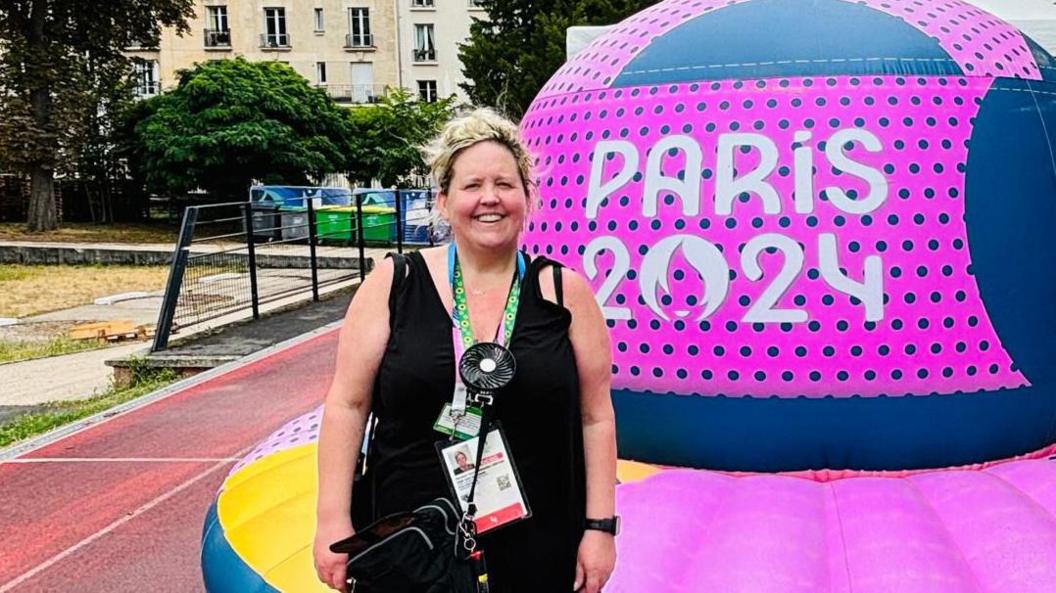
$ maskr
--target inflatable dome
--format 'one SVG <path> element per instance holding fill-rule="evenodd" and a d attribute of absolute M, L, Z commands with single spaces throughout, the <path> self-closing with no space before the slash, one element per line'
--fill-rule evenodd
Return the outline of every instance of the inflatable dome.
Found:
<path fill-rule="evenodd" d="M 1056 68 L 1051 55 L 1009 24 L 961 0 L 666 0 L 616 25 L 562 67 L 542 90 L 521 121 L 523 135 L 538 158 L 541 203 L 524 238 L 526 250 L 563 261 L 589 278 L 609 325 L 614 347 L 613 386 L 620 460 L 616 507 L 624 519 L 617 566 L 605 593 L 1047 593 L 1056 590 L 1056 368 L 1052 350 L 1056 324 L 1056 253 L 1046 242 L 1056 220 Z M 317 415 L 316 411 L 275 433 L 230 474 L 206 522 L 202 569 L 210 592 L 324 591 L 311 566 Z"/>
<path fill-rule="evenodd" d="M 1052 57 L 1013 27 L 960 0 L 665 1 L 621 23 L 565 64 L 543 89 L 522 120 L 525 137 L 540 159 L 542 205 L 525 240 L 529 251 L 557 258 L 592 278 L 617 347 L 613 372 L 621 457 L 671 465 L 732 470 L 777 471 L 814 468 L 907 469 L 969 464 L 1027 453 L 1056 442 L 1056 367 L 1051 349 L 1056 323 L 1055 251 L 1045 246 L 1056 217 L 1056 177 L 1052 147 L 1056 126 L 1056 69 Z"/>

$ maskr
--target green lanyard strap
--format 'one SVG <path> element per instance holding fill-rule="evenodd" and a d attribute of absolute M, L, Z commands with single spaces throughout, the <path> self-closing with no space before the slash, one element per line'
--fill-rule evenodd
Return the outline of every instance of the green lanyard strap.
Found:
<path fill-rule="evenodd" d="M 462 270 L 458 260 L 454 243 L 449 247 L 449 270 L 453 293 L 454 305 L 452 311 L 452 317 L 453 323 L 460 336 L 461 351 L 477 343 L 471 326 Z M 501 323 L 496 330 L 495 341 L 508 348 L 515 324 L 521 291 L 521 284 L 525 271 L 525 266 L 522 253 L 517 252 L 517 260 L 516 273 L 511 283 Z"/>

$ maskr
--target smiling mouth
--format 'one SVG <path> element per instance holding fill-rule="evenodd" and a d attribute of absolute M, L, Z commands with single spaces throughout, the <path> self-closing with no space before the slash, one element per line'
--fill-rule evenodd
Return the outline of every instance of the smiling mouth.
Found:
<path fill-rule="evenodd" d="M 490 213 L 488 214 L 484 214 L 473 217 L 476 221 L 488 223 L 497 222 L 503 219 L 505 216 L 498 214 Z"/>

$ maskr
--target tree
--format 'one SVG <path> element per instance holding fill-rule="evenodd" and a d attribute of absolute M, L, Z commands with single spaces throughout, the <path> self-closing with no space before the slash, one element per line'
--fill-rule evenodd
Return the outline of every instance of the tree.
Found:
<path fill-rule="evenodd" d="M 128 152 L 137 155 L 130 165 L 140 168 L 150 190 L 160 193 L 180 193 L 200 188 L 228 199 L 243 199 L 250 184 L 255 180 L 267 183 L 304 184 L 327 174 L 346 170 L 352 131 L 345 109 L 335 104 L 324 90 L 313 87 L 290 67 L 278 62 L 250 62 L 240 58 L 200 64 L 193 70 L 182 72 L 176 89 L 145 101 L 132 116 L 133 137 Z"/>
<path fill-rule="evenodd" d="M 488 14 L 488 20 L 474 19 L 468 43 L 460 45 L 460 56 L 468 82 L 461 85 L 475 104 L 494 106 L 517 118 L 525 111 L 544 84 L 565 61 L 565 31 L 571 26 L 613 24 L 653 4 L 657 0 L 482 0 L 481 4 Z"/>
<path fill-rule="evenodd" d="M 129 60 L 120 52 L 137 42 L 145 45 L 157 44 L 162 26 L 173 26 L 181 33 L 187 30 L 187 19 L 193 16 L 194 0 L 110 0 L 88 4 L 78 0 L 4 0 L 0 5 L 0 160 L 3 166 L 27 173 L 32 180 L 28 224 L 32 231 L 55 229 L 54 174 L 57 169 L 75 160 L 93 109 L 98 109 L 97 84 L 113 78 L 104 71 L 129 68 Z"/>
<path fill-rule="evenodd" d="M 378 104 L 351 108 L 348 113 L 352 128 L 350 157 L 348 167 L 354 177 L 367 184 L 372 178 L 376 179 L 385 187 L 401 187 L 409 184 L 412 175 L 425 175 L 427 171 L 419 149 L 432 138 L 453 114 L 455 98 L 450 97 L 433 102 L 421 101 L 404 89 L 390 89 Z"/>

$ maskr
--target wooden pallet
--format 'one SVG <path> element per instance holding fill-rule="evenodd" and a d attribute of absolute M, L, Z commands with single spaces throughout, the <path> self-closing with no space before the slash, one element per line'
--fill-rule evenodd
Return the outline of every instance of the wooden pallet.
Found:
<path fill-rule="evenodd" d="M 154 326 L 144 325 L 135 325 L 132 321 L 124 320 L 115 320 L 111 321 L 80 324 L 69 329 L 66 336 L 74 340 L 103 340 L 113 342 L 128 340 L 140 340 L 153 337 L 155 330 Z"/>

